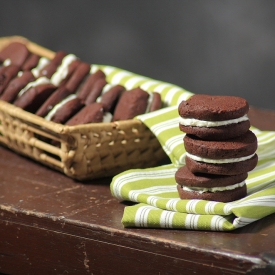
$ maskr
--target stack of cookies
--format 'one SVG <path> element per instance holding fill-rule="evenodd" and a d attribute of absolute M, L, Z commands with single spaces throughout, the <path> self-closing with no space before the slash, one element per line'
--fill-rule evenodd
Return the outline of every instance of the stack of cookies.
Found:
<path fill-rule="evenodd" d="M 108 83 L 105 73 L 101 70 L 93 70 L 93 67 L 72 54 L 68 54 L 63 51 L 58 51 L 51 60 L 30 52 L 26 45 L 19 42 L 12 42 L 0 51 L 0 99 L 53 122 L 72 126 L 73 125 L 102 122 L 106 122 L 131 119 L 138 115 L 159 109 L 162 105 L 160 94 L 156 92 L 148 92 L 138 87 L 130 90 L 126 90 L 125 86 Z"/>
<path fill-rule="evenodd" d="M 249 130 L 250 124 L 247 114 L 249 109 L 249 105 L 245 99 L 233 96 L 220 96 L 202 95 L 198 94 L 193 96 L 186 101 L 181 102 L 178 109 L 180 117 L 180 130 L 186 133 L 183 140 L 186 151 L 186 165 L 178 169 L 175 175 L 178 191 L 181 199 L 198 199 L 225 202 L 235 201 L 244 197 L 247 195 L 246 180 L 249 171 L 253 170 L 257 164 L 258 158 L 256 153 L 257 147 L 257 139 L 254 133 Z"/>

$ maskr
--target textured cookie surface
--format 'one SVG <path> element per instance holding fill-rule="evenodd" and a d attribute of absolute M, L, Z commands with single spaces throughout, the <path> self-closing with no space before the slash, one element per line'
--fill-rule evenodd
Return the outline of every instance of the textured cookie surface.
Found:
<path fill-rule="evenodd" d="M 209 163 L 198 161 L 197 161 L 186 156 L 185 160 L 187 168 L 193 173 L 204 173 L 208 174 L 227 175 L 233 175 L 240 174 L 251 171 L 252 170 L 256 167 L 258 161 L 258 157 L 256 153 L 253 157 L 243 161 L 228 163 Z"/>
<path fill-rule="evenodd" d="M 225 175 L 205 174 L 200 173 L 194 174 L 186 167 L 188 166 L 183 166 L 176 172 L 175 177 L 177 183 L 182 186 L 197 187 L 205 188 L 206 187 L 212 188 L 213 187 L 222 187 L 231 185 L 242 182 L 246 179 L 248 175 L 246 172 L 241 174 L 229 176 Z"/>
<path fill-rule="evenodd" d="M 189 135 L 185 135 L 184 140 L 184 145 L 187 152 L 193 155 L 205 158 L 214 159 L 219 159 L 238 158 L 248 156 L 254 154 L 257 148 L 257 138 L 252 131 L 247 131 L 245 134 L 239 137 L 232 139 L 220 141 L 209 141 L 198 139 L 197 137 Z"/>
<path fill-rule="evenodd" d="M 198 94 L 194 95 L 186 101 L 182 101 L 179 106 L 179 113 L 181 117 L 189 118 L 193 118 L 201 120 L 212 121 L 220 121 L 234 119 L 244 116 L 249 111 L 249 106 L 246 100 L 242 98 L 233 96 L 220 96 L 204 95 Z"/>

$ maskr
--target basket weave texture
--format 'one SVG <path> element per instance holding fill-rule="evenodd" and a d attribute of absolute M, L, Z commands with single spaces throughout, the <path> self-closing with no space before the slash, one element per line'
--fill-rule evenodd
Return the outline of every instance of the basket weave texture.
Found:
<path fill-rule="evenodd" d="M 154 135 L 142 122 L 137 119 L 107 123 L 93 123 L 84 125 L 70 126 L 58 124 L 44 119 L 31 113 L 25 111 L 11 104 L 0 100 L 0 143 L 20 154 L 27 156 L 43 164 L 61 172 L 74 179 L 82 180 L 112 176 L 122 171 L 133 168 L 151 167 L 155 165 L 165 158 L 165 154 L 159 142 Z M 24 43 L 31 52 L 50 58 L 54 57 L 54 52 L 40 46 L 22 37 L 14 36 L 16 37 L 6 37 L 0 38 L 0 49 L 4 47 L 12 41 L 18 41 Z"/>

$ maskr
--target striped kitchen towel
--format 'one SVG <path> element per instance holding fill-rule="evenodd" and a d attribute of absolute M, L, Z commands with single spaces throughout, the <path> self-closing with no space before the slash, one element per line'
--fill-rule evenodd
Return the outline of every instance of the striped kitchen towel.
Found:
<path fill-rule="evenodd" d="M 126 171 L 114 177 L 110 186 L 112 195 L 119 200 L 125 200 L 133 202 L 132 206 L 125 207 L 122 219 L 123 226 L 128 227 L 168 228 L 221 231 L 233 230 L 251 223 L 275 212 L 275 131 L 261 131 L 253 127 L 250 128 L 256 135 L 258 139 L 258 148 L 257 152 L 259 159 L 257 167 L 249 173 L 247 181 L 248 195 L 240 200 L 228 203 L 199 200 L 183 200 L 179 199 L 174 176 L 178 168 L 185 164 L 185 150 L 183 144 L 184 133 L 179 130 L 178 104 L 193 94 L 177 86 L 134 74 L 120 69 L 108 66 L 100 66 L 106 75 L 109 82 L 123 85 L 128 89 L 140 86 L 143 90 L 159 92 L 166 107 L 158 111 L 138 116 L 137 118 L 144 122 L 158 138 L 163 149 L 171 160 L 171 164 L 147 169 L 135 169 Z"/>

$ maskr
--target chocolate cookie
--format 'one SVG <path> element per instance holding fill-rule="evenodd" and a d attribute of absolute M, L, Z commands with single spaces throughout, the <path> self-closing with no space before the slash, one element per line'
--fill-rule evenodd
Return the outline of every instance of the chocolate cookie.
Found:
<path fill-rule="evenodd" d="M 36 54 L 33 53 L 32 52 L 24 62 L 22 66 L 22 70 L 25 71 L 29 71 L 36 67 L 38 65 L 40 58 L 40 56 Z"/>
<path fill-rule="evenodd" d="M 37 82 L 30 83 L 23 89 L 19 92 L 18 96 L 14 102 L 14 105 L 32 113 L 35 113 L 39 108 L 51 94 L 55 91 L 56 87 L 52 84 L 45 79 L 41 78 L 36 81 Z"/>
<path fill-rule="evenodd" d="M 47 120 L 54 121 L 52 122 L 63 124 L 65 123 L 80 110 L 84 107 L 84 104 L 82 100 L 78 98 L 75 94 L 72 94 L 62 100 L 59 104 L 55 105 L 53 109 L 49 112 L 45 118 Z"/>
<path fill-rule="evenodd" d="M 38 110 L 37 109 L 36 115 L 43 117 L 44 117 L 59 103 L 68 96 L 73 93 L 64 86 L 63 86 L 61 87 L 60 87 L 51 94 L 48 98 L 41 106 Z"/>
<path fill-rule="evenodd" d="M 103 106 L 101 103 L 91 103 L 93 104 L 87 105 L 83 108 L 77 113 L 68 121 L 67 121 L 66 125 L 72 126 L 75 125 L 91 123 L 95 123 L 102 122 L 103 120 L 104 113 Z"/>
<path fill-rule="evenodd" d="M 0 68 L 0 96 L 4 91 L 6 87 L 7 87 L 9 83 L 18 73 L 20 69 L 21 68 L 17 65 L 7 65 L 9 66 L 4 66 Z"/>
<path fill-rule="evenodd" d="M 181 102 L 178 109 L 180 117 L 180 128 L 184 133 L 195 135 L 202 139 L 211 140 L 217 140 L 228 139 L 243 135 L 250 127 L 250 123 L 247 115 L 249 108 L 249 106 L 246 100 L 242 98 L 233 96 L 217 96 L 203 95 L 197 94 L 199 95 L 194 95 L 186 101 Z"/>
<path fill-rule="evenodd" d="M 152 95 L 152 99 L 150 105 L 149 103 L 148 111 L 146 112 L 150 112 L 155 111 L 161 108 L 162 107 L 162 103 L 160 94 L 156 92 L 153 92 Z"/>
<path fill-rule="evenodd" d="M 0 55 L 0 63 L 2 63 L 6 60 L 9 60 L 9 64 L 15 65 L 21 67 L 29 55 L 30 53 L 26 46 L 23 44 L 19 42 L 13 42 L 11 43 L 3 49 L 1 50 Z"/>
<path fill-rule="evenodd" d="M 30 82 L 31 82 L 35 80 L 35 78 L 31 72 L 32 71 L 24 71 L 23 73 L 18 76 L 12 79 L 9 83 L 5 89 L 3 93 L 0 97 L 0 99 L 11 103 L 15 100 L 18 95 L 19 92 Z"/>
<path fill-rule="evenodd" d="M 78 97 L 83 100 L 85 101 L 90 93 L 90 92 L 93 88 L 94 84 L 100 79 L 105 79 L 106 77 L 106 76 L 102 70 L 99 70 L 94 73 L 89 75 L 83 84 L 80 88 L 78 92 Z"/>
<path fill-rule="evenodd" d="M 67 55 L 66 52 L 62 51 L 57 51 L 54 57 L 54 58 L 47 63 L 46 64 L 40 71 L 39 69 L 39 77 L 45 76 L 46 77 L 50 79 L 62 62 L 63 58 Z"/>
<path fill-rule="evenodd" d="M 186 157 L 185 161 L 188 168 L 192 173 L 204 173 L 222 175 L 234 175 L 239 174 L 253 170 L 256 166 L 258 161 L 258 157 L 256 153 L 252 158 L 245 160 L 237 162 L 227 163 L 211 163 L 199 161 L 197 161 L 189 157 Z"/>
<path fill-rule="evenodd" d="M 175 177 L 177 184 L 178 191 L 181 199 L 198 199 L 215 201 L 226 202 L 233 201 L 242 198 L 246 195 L 246 185 L 245 181 L 248 175 L 249 174 L 245 173 L 240 174 L 231 176 L 220 175 L 204 174 L 194 174 L 186 167 L 188 166 L 183 166 L 176 172 Z"/>
<path fill-rule="evenodd" d="M 68 80 L 80 63 L 80 61 L 75 55 L 71 54 L 68 55 L 67 55 L 62 59 L 62 63 L 59 65 L 54 73 L 51 77 L 51 83 L 58 87 L 65 84 L 67 80 Z"/>
<path fill-rule="evenodd" d="M 119 85 L 111 86 L 113 85 L 107 84 L 103 89 L 101 96 L 97 99 L 97 102 L 99 102 L 103 104 L 104 111 L 107 112 L 113 113 L 114 111 L 114 109 L 122 93 L 125 89 L 123 86 Z"/>
<path fill-rule="evenodd" d="M 126 120 L 131 119 L 138 115 L 145 113 L 147 108 L 149 96 L 149 94 L 143 90 L 139 88 L 134 88 L 134 89 L 127 91 L 123 92 L 123 93 L 120 98 L 114 111 L 114 114 L 113 121 L 122 120 Z"/>
<path fill-rule="evenodd" d="M 65 84 L 66 88 L 72 92 L 76 92 L 76 91 L 80 85 L 84 80 L 89 73 L 90 69 L 90 65 L 88 63 L 82 62 L 76 67 L 76 68 L 69 79 L 68 80 Z"/>
<path fill-rule="evenodd" d="M 100 95 L 104 87 L 107 83 L 106 79 L 105 78 L 101 78 L 97 80 L 92 87 L 86 99 L 85 100 L 85 104 L 88 105 L 92 103 L 96 102 L 97 99 Z"/>
<path fill-rule="evenodd" d="M 185 135 L 184 140 L 184 144 L 186 151 L 186 164 L 190 170 L 194 173 L 198 172 L 205 173 L 231 175 L 246 172 L 254 169 L 257 163 L 257 156 L 255 153 L 257 149 L 257 139 L 254 133 L 248 130 L 246 133 L 239 137 L 230 140 L 212 141 L 203 140 L 191 135 Z"/>

